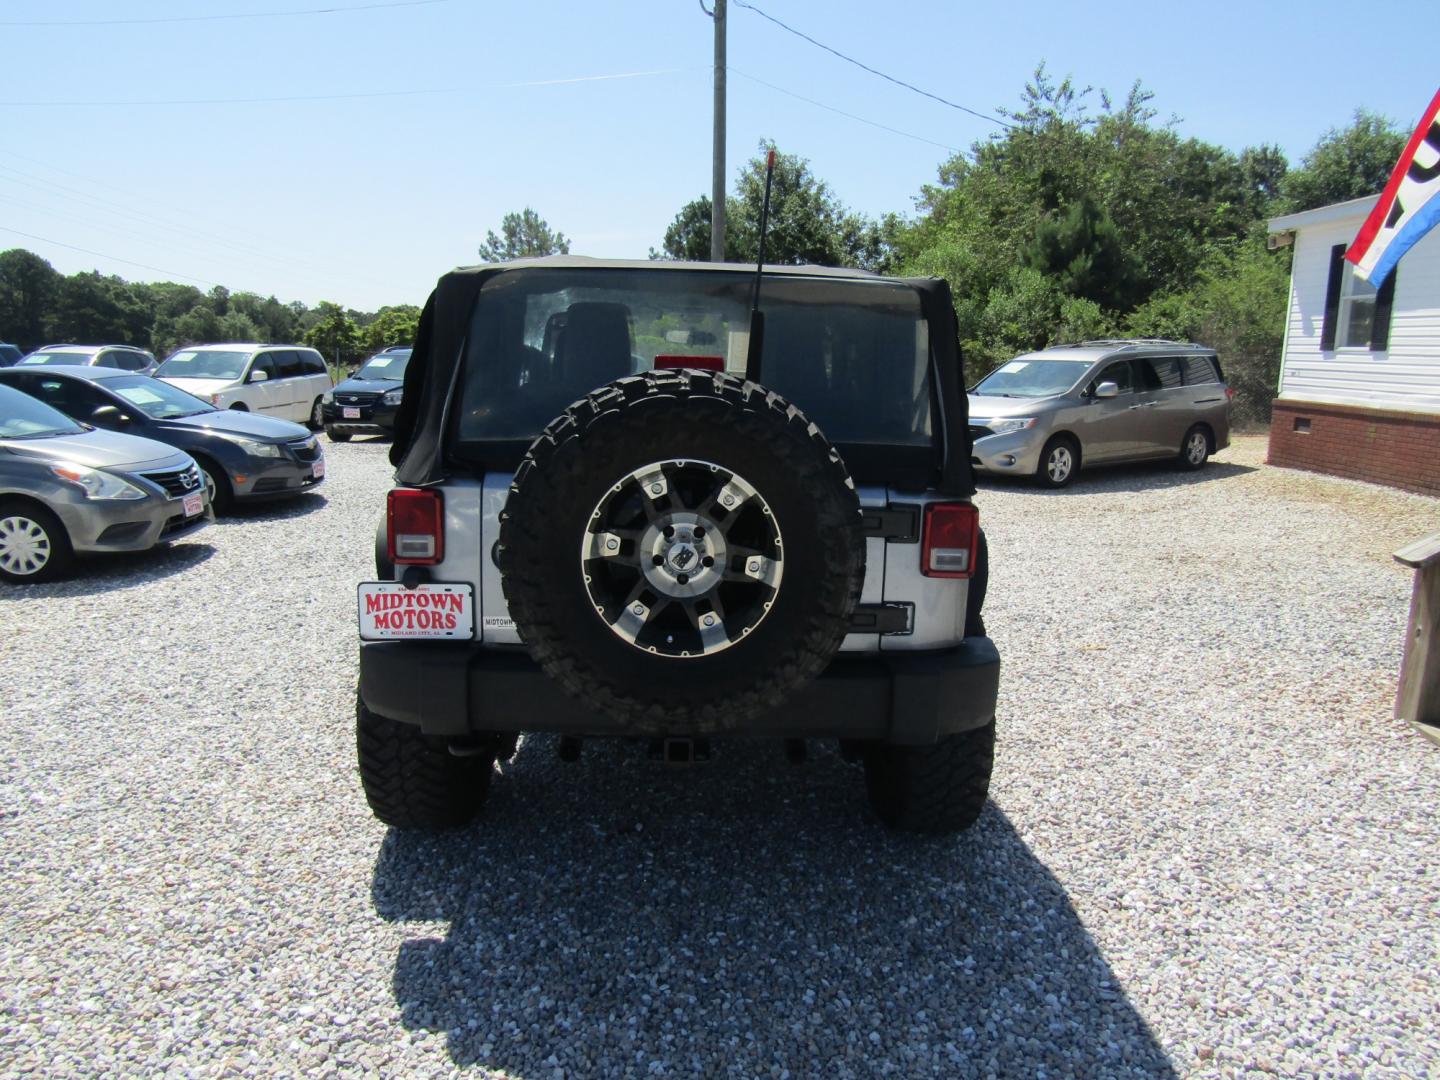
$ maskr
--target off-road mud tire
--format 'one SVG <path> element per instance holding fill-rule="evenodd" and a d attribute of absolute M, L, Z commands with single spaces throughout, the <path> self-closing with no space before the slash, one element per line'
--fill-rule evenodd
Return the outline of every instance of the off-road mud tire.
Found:
<path fill-rule="evenodd" d="M 442 740 L 424 735 L 418 728 L 371 712 L 357 694 L 356 733 L 359 769 L 366 798 L 376 818 L 394 828 L 433 830 L 455 828 L 467 824 L 479 811 L 488 797 L 493 768 L 492 754 L 452 755 Z"/>
<path fill-rule="evenodd" d="M 553 680 L 582 704 L 608 717 L 615 730 L 633 734 L 709 734 L 774 709 L 824 669 L 839 648 L 864 580 L 864 541 L 858 497 L 840 454 L 798 408 L 761 386 L 726 374 L 673 369 L 619 379 L 587 395 L 550 423 L 532 445 L 515 475 L 501 523 L 498 560 L 510 614 L 533 657 Z M 747 478 L 771 508 L 783 534 L 784 574 L 767 615 L 730 647 L 705 656 L 656 656 L 619 637 L 597 611 L 586 589 L 579 555 L 592 511 L 613 485 L 648 463 L 677 460 L 708 462 Z"/>
<path fill-rule="evenodd" d="M 979 816 L 987 798 L 994 757 L 995 725 L 993 719 L 988 726 L 943 737 L 933 745 L 920 747 L 873 744 L 867 749 L 864 760 L 867 791 L 873 810 L 888 827 L 901 831 L 929 834 L 949 834 L 967 829 Z"/>

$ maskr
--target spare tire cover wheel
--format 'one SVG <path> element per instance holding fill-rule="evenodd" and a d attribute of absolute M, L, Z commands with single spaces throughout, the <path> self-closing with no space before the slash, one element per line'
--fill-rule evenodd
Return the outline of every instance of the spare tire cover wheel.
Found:
<path fill-rule="evenodd" d="M 601 388 L 569 408 L 536 439 L 515 477 L 501 522 L 499 565 L 511 616 L 537 663 L 570 694 L 630 730 L 677 734 L 720 731 L 777 706 L 822 670 L 840 647 L 864 579 L 864 546 L 858 497 L 839 454 L 798 409 L 761 387 L 730 376 L 667 370 L 628 377 Z"/>

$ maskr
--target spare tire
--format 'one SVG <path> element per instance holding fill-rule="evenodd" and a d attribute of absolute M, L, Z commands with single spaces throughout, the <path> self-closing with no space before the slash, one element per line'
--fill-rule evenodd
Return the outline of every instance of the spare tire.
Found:
<path fill-rule="evenodd" d="M 569 407 L 534 441 L 514 478 L 502 517 L 498 562 L 511 617 L 535 660 L 564 690 L 630 732 L 679 735 L 718 732 L 779 705 L 825 668 L 841 644 L 864 580 L 864 545 L 858 496 L 839 453 L 799 409 L 757 384 L 724 374 L 674 370 L 649 372 L 605 385 Z"/>

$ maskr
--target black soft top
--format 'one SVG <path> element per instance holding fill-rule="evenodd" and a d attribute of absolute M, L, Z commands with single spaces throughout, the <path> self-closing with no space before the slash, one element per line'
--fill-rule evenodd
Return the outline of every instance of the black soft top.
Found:
<path fill-rule="evenodd" d="M 599 259 L 577 256 L 551 256 L 460 268 L 442 276 L 423 309 L 410 362 L 405 374 L 403 399 L 396 416 L 394 440 L 390 453 L 399 484 L 420 487 L 441 483 L 450 473 L 443 446 L 450 405 L 462 367 L 465 341 L 480 292 L 488 281 L 509 271 L 534 268 L 587 269 L 703 270 L 753 276 L 755 267 L 743 264 Z M 935 411 L 935 437 L 942 452 L 929 484 L 945 495 L 969 498 L 975 491 L 965 389 L 956 317 L 948 284 L 939 278 L 893 279 L 854 269 L 802 266 L 765 266 L 765 275 L 897 282 L 915 290 L 930 329 L 932 385 L 940 406 Z M 894 477 L 866 477 L 852 467 L 859 482 L 894 483 Z"/>

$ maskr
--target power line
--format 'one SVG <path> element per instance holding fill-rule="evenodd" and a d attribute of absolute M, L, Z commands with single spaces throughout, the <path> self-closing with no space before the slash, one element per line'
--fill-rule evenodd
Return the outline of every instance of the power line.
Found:
<path fill-rule="evenodd" d="M 17 235 L 97 257 L 137 267 L 207 285 L 213 286 L 219 283 L 146 264 L 132 261 L 84 248 L 79 247 L 0 225 L 0 231 Z"/>
<path fill-rule="evenodd" d="M 1006 128 L 1014 127 L 1006 121 L 949 100 L 880 71 L 835 49 L 792 27 L 744 0 L 734 0 L 736 5 L 752 11 L 790 33 L 843 60 L 881 78 L 952 108 Z"/>
<path fill-rule="evenodd" d="M 773 84 L 730 66 L 729 71 L 757 84 L 820 108 L 885 131 L 934 146 L 955 153 L 961 152 L 958 148 L 898 129 L 840 109 Z"/>
<path fill-rule="evenodd" d="M 630 79 L 680 73 L 699 69 L 691 68 L 670 68 L 618 73 L 494 84 L 469 88 L 457 87 L 289 96 L 234 98 L 122 100 L 0 101 L 0 107 L 101 107 L 108 106 L 131 107 L 284 103 L 364 99 L 444 94 L 463 94 Z"/>
<path fill-rule="evenodd" d="M 135 25 L 231 20 L 329 14 L 341 14 L 379 9 L 423 6 L 450 2 L 450 0 L 387 0 L 382 2 L 348 6 L 335 6 L 310 9 L 205 15 L 96 20 L 10 21 L 0 22 L 0 26 L 13 27 L 69 27 Z"/>

